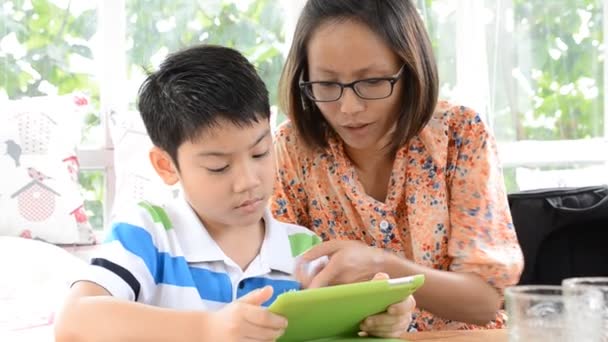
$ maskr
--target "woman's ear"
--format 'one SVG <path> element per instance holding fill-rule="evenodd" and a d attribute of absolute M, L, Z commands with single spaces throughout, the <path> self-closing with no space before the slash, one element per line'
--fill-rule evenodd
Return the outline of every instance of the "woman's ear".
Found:
<path fill-rule="evenodd" d="M 156 172 L 161 177 L 165 184 L 170 185 L 176 184 L 179 180 L 179 176 L 177 168 L 172 159 L 167 152 L 155 146 L 150 150 L 149 155 L 150 161 Z"/>

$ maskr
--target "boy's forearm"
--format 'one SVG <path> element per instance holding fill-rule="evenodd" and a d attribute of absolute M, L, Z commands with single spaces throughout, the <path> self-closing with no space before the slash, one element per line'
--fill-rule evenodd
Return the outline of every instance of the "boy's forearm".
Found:
<path fill-rule="evenodd" d="M 180 311 L 155 307 L 137 303 L 122 301 L 108 296 L 78 297 L 58 317 L 55 327 L 56 342 L 84 341 L 88 342 L 105 341 L 151 341 L 195 341 L 204 340 L 203 331 L 209 314 L 204 312 Z"/>

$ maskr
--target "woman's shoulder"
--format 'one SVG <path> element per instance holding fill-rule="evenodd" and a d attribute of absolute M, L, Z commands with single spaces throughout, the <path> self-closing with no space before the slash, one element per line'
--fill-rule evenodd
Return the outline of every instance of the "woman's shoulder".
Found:
<path fill-rule="evenodd" d="M 312 148 L 306 145 L 303 139 L 299 135 L 296 129 L 290 121 L 285 121 L 278 126 L 274 133 L 274 143 L 278 158 L 288 157 L 292 159 L 303 161 L 317 156 L 319 153 Z"/>
<path fill-rule="evenodd" d="M 275 144 L 276 143 L 283 145 L 289 144 L 290 145 L 295 145 L 299 140 L 297 136 L 297 132 L 295 128 L 290 120 L 287 120 L 278 125 L 274 133 Z"/>
<path fill-rule="evenodd" d="M 437 105 L 432 118 L 431 121 L 436 121 L 441 122 L 445 125 L 450 126 L 457 126 L 481 120 L 481 116 L 475 109 L 462 105 L 457 104 L 444 100 L 440 100 Z"/>
<path fill-rule="evenodd" d="M 426 125 L 417 136 L 420 141 L 438 165 L 445 165 L 450 158 L 459 153 L 453 149 L 459 149 L 464 145 L 460 142 L 471 140 L 475 136 L 486 137 L 488 131 L 479 114 L 474 109 L 446 101 L 439 101 L 432 117 Z"/>
<path fill-rule="evenodd" d="M 442 100 L 437 103 L 436 108 L 431 118 L 424 129 L 432 135 L 439 136 L 444 136 L 449 139 L 454 137 L 454 133 L 460 135 L 475 131 L 487 131 L 486 125 L 481 114 L 474 109 L 463 105 L 455 104 L 448 101 Z"/>

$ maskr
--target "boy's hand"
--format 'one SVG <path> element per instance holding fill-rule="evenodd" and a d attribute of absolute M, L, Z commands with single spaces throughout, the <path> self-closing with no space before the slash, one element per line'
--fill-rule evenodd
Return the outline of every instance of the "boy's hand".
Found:
<path fill-rule="evenodd" d="M 212 315 L 212 321 L 208 328 L 215 331 L 205 335 L 212 337 L 212 340 L 219 341 L 274 341 L 283 334 L 287 324 L 287 320 L 280 316 L 270 312 L 260 305 L 272 297 L 273 289 L 269 285 L 263 288 L 250 293 L 223 308 Z"/>
<path fill-rule="evenodd" d="M 406 332 L 411 322 L 412 316 L 412 311 L 415 309 L 416 303 L 414 299 L 411 295 L 404 300 L 388 307 L 386 312 L 371 316 L 365 319 L 360 326 L 361 331 L 358 335 L 363 336 L 368 336 L 368 335 L 386 338 L 399 338 Z M 383 273 L 377 273 L 372 280 L 380 280 L 389 278 L 387 274 Z"/>

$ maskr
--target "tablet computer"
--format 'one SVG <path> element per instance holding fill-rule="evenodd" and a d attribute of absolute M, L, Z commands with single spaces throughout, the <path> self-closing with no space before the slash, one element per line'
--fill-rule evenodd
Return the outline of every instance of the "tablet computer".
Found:
<path fill-rule="evenodd" d="M 269 307 L 269 311 L 288 318 L 288 326 L 283 336 L 277 341 L 308 341 L 332 338 L 343 338 L 356 337 L 362 320 L 369 316 L 385 311 L 389 305 L 402 301 L 424 284 L 424 275 L 416 275 L 414 276 L 383 280 L 377 280 L 312 289 L 287 292 L 280 295 Z"/>

